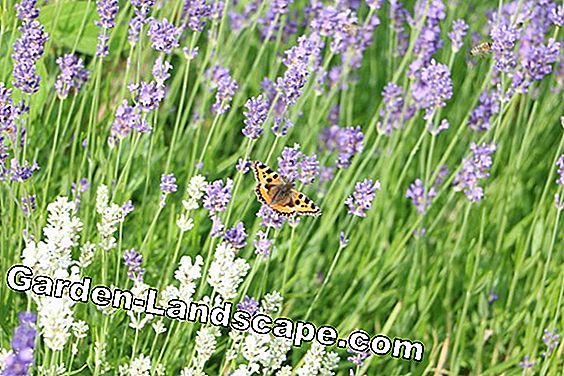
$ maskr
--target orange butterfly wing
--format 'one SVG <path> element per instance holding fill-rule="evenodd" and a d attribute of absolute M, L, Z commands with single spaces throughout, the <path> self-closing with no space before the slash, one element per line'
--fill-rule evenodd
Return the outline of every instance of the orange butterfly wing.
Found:
<path fill-rule="evenodd" d="M 265 204 L 270 206 L 272 202 L 272 194 L 266 184 L 274 185 L 283 184 L 283 182 L 279 175 L 275 172 L 269 167 L 262 163 L 258 161 L 254 161 L 252 165 L 253 170 L 257 183 L 255 190 L 257 197 L 261 203 Z"/>
<path fill-rule="evenodd" d="M 317 216 L 321 215 L 321 211 L 319 207 L 308 197 L 304 194 L 296 190 L 292 190 L 292 201 L 293 207 L 296 212 L 300 214 L 313 216 Z"/>
<path fill-rule="evenodd" d="M 264 204 L 270 206 L 272 201 L 272 196 L 267 188 L 265 184 L 258 183 L 255 189 L 255 192 L 259 201 Z"/>
<path fill-rule="evenodd" d="M 294 206 L 292 206 L 285 204 L 274 204 L 268 206 L 273 209 L 277 214 L 285 216 L 291 216 L 295 214 L 296 210 Z"/>
<path fill-rule="evenodd" d="M 289 216 L 297 213 L 306 215 L 317 216 L 321 214 L 320 208 L 310 199 L 302 193 L 296 190 L 292 190 L 290 200 L 284 203 L 272 204 L 273 192 L 277 186 L 284 184 L 279 174 L 266 165 L 258 161 L 254 161 L 252 166 L 257 182 L 255 192 L 260 202 L 268 206 L 280 215 Z"/>
<path fill-rule="evenodd" d="M 256 179 L 259 184 L 282 184 L 285 182 L 281 178 L 279 174 L 266 165 L 258 161 L 253 161 L 253 169 Z"/>

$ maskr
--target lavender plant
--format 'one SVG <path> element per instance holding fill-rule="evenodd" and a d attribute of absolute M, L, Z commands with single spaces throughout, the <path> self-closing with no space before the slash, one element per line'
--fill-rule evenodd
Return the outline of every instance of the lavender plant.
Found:
<path fill-rule="evenodd" d="M 0 274 L 0 375 L 263 375 L 286 376 L 401 374 L 502 375 L 560 375 L 564 366 L 563 348 L 564 267 L 562 210 L 564 205 L 564 103 L 563 4 L 555 0 L 477 1 L 416 0 L 318 1 L 125 0 L 71 1 L 0 0 Z M 422 362 L 412 362 L 336 346 L 326 347 L 316 341 L 293 347 L 291 339 L 147 314 L 136 308 L 129 310 L 72 301 L 67 290 L 61 298 L 9 289 L 5 275 L 17 263 L 51 278 L 78 281 L 85 277 L 113 292 L 126 289 L 139 300 L 155 289 L 161 308 L 181 301 L 220 306 L 228 303 L 252 317 L 290 318 L 335 327 L 343 338 L 355 330 L 420 341 L 426 346 Z M 255 199 L 254 159 L 269 165 L 287 182 L 316 202 L 324 213 L 318 218 L 287 216 Z M 484 41 L 492 50 L 477 57 L 467 51 Z"/>

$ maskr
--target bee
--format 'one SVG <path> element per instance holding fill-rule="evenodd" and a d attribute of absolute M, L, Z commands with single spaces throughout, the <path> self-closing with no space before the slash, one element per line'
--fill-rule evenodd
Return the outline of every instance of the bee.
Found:
<path fill-rule="evenodd" d="M 357 35 L 358 31 L 358 25 L 355 23 L 349 23 L 344 25 L 344 30 L 349 36 L 353 37 Z"/>
<path fill-rule="evenodd" d="M 472 47 L 470 51 L 470 55 L 473 56 L 482 56 L 487 54 L 491 52 L 492 47 L 492 43 L 490 42 L 482 42 Z"/>

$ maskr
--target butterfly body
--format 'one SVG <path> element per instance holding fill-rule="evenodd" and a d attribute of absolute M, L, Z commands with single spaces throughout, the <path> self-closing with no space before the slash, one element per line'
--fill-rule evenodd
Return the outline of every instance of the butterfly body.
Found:
<path fill-rule="evenodd" d="M 316 216 L 321 214 L 321 211 L 315 203 L 304 194 L 296 190 L 291 182 L 285 182 L 280 175 L 267 166 L 260 162 L 256 161 L 253 164 L 253 169 L 257 183 L 255 190 L 256 195 L 260 202 L 272 208 L 276 213 L 286 216 L 292 216 L 298 214 Z"/>
<path fill-rule="evenodd" d="M 284 205 L 289 204 L 287 205 L 292 205 L 291 195 L 293 187 L 293 184 L 288 183 L 278 184 L 267 184 L 266 187 L 272 195 L 271 204 L 272 205 L 280 204 Z"/>

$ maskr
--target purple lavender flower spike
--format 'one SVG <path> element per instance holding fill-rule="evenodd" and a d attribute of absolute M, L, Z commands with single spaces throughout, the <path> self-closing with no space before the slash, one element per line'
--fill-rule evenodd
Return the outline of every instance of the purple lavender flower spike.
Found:
<path fill-rule="evenodd" d="M 17 64 L 23 61 L 29 61 L 34 63 L 40 59 L 44 52 L 44 48 L 45 44 L 48 39 L 48 34 L 44 31 L 44 27 L 36 20 L 27 22 L 18 28 L 21 33 L 20 37 L 14 42 L 12 57 L 16 65 Z"/>
<path fill-rule="evenodd" d="M 177 187 L 176 180 L 174 174 L 163 174 L 161 177 L 160 189 L 162 193 L 160 199 L 160 206 L 163 207 L 166 205 L 166 198 L 168 195 L 177 191 Z"/>
<path fill-rule="evenodd" d="M 443 43 L 441 35 L 440 21 L 444 20 L 446 16 L 445 11 L 445 6 L 442 0 L 433 0 L 429 2 L 425 0 L 421 0 L 416 2 L 414 14 L 420 16 L 426 13 L 427 17 L 420 34 L 414 46 L 415 60 L 410 64 L 409 71 L 411 77 L 419 77 L 420 71 L 423 67 L 427 66 L 433 55 L 442 47 Z M 408 15 L 409 22 L 413 27 L 419 22 Z"/>
<path fill-rule="evenodd" d="M 319 179 L 321 183 L 325 182 L 332 181 L 334 177 L 335 168 L 331 166 L 327 167 L 322 166 L 320 170 Z"/>
<path fill-rule="evenodd" d="M 281 216 L 268 206 L 264 205 L 263 204 L 257 213 L 257 217 L 262 219 L 260 226 L 263 227 L 271 227 L 275 229 L 280 229 L 282 226 L 286 218 Z"/>
<path fill-rule="evenodd" d="M 265 256 L 263 257 L 268 257 L 270 254 L 272 250 L 273 245 L 273 241 L 267 238 L 267 234 L 263 231 L 258 231 L 257 233 L 257 237 L 253 242 L 253 244 L 255 248 L 255 254 Z"/>
<path fill-rule="evenodd" d="M 81 198 L 81 194 L 85 192 L 89 189 L 90 184 L 86 178 L 81 178 L 78 183 L 78 184 L 74 182 L 71 183 L 71 193 L 74 199 L 73 200 L 77 213 L 80 208 Z"/>
<path fill-rule="evenodd" d="M 40 77 L 36 73 L 35 63 L 40 59 L 44 52 L 44 46 L 48 38 L 48 36 L 43 27 L 36 19 L 29 21 L 25 21 L 19 29 L 21 33 L 20 37 L 14 42 L 12 57 L 14 61 L 13 76 L 13 82 L 14 86 L 23 92 L 29 94 L 36 93 L 39 89 Z"/>
<path fill-rule="evenodd" d="M 301 91 L 307 81 L 309 74 L 306 64 L 297 64 L 289 67 L 282 77 L 278 78 L 276 83 L 278 91 L 282 93 L 282 98 L 287 107 L 295 104 L 301 95 Z"/>
<path fill-rule="evenodd" d="M 247 159 L 239 158 L 238 162 L 236 166 L 236 170 L 244 174 L 248 172 L 249 171 L 252 164 L 252 162 L 251 161 Z"/>
<path fill-rule="evenodd" d="M 192 49 L 191 50 L 186 47 L 185 46 L 182 50 L 183 54 L 187 60 L 192 60 L 196 58 L 198 56 L 199 52 L 199 47 L 197 46 Z"/>
<path fill-rule="evenodd" d="M 39 165 L 35 161 L 30 165 L 28 161 L 24 161 L 21 165 L 15 158 L 12 158 L 10 162 L 10 167 L 7 172 L 10 177 L 12 181 L 23 182 L 31 178 L 34 172 L 39 171 Z"/>
<path fill-rule="evenodd" d="M 323 129 L 321 132 L 319 139 L 319 144 L 321 149 L 325 149 L 330 152 L 338 151 L 338 157 L 336 163 L 336 168 L 345 169 L 350 166 L 352 158 L 363 150 L 363 146 L 364 136 L 360 127 L 353 127 L 341 128 L 336 125 Z"/>
<path fill-rule="evenodd" d="M 308 156 L 304 154 L 300 163 L 300 170 L 298 174 L 298 179 L 301 183 L 305 185 L 307 184 L 311 184 L 320 173 L 320 166 L 316 154 L 312 154 Z"/>
<path fill-rule="evenodd" d="M 564 6 L 562 5 L 557 5 L 556 7 L 552 8 L 549 14 L 549 18 L 555 26 L 559 27 L 561 28 L 564 24 Z"/>
<path fill-rule="evenodd" d="M 484 195 L 482 187 L 478 186 L 479 181 L 490 176 L 489 171 L 493 163 L 492 156 L 496 149 L 496 145 L 492 144 L 486 144 L 478 145 L 473 142 L 470 148 L 472 152 L 472 158 L 464 158 L 462 168 L 455 177 L 453 182 L 453 186 L 456 191 L 463 191 L 470 201 L 474 203 L 480 202 Z"/>
<path fill-rule="evenodd" d="M 23 0 L 15 5 L 16 14 L 18 18 L 26 22 L 28 22 L 39 17 L 39 9 L 35 8 L 37 0 Z"/>
<path fill-rule="evenodd" d="M 276 88 L 280 96 L 282 101 L 286 107 L 293 106 L 301 95 L 301 91 L 307 81 L 309 74 L 309 69 L 315 70 L 315 68 L 319 66 L 320 62 L 321 50 L 323 43 L 319 35 L 314 33 L 308 36 L 299 36 L 297 45 L 291 48 L 285 52 L 285 56 L 283 63 L 287 66 L 287 70 L 282 77 L 277 78 L 276 83 Z"/>
<path fill-rule="evenodd" d="M 245 126 L 242 131 L 243 135 L 254 140 L 260 137 L 263 132 L 263 125 L 267 118 L 269 107 L 268 101 L 261 95 L 257 97 L 253 97 L 248 100 L 244 106 L 248 109 L 244 113 L 245 118 L 244 122 Z"/>
<path fill-rule="evenodd" d="M 0 166 L 3 166 L 5 162 L 8 158 L 9 156 L 8 151 L 8 147 L 4 142 L 4 136 L 0 134 Z"/>
<path fill-rule="evenodd" d="M 328 120 L 330 124 L 336 124 L 339 122 L 340 112 L 340 107 L 337 105 L 335 105 L 330 108 L 327 121 Z"/>
<path fill-rule="evenodd" d="M 370 9 L 376 10 L 380 9 L 384 1 L 382 0 L 367 0 L 366 3 Z"/>
<path fill-rule="evenodd" d="M 511 26 L 506 19 L 503 18 L 498 21 L 494 20 L 490 35 L 493 41 L 492 50 L 494 53 L 495 68 L 500 72 L 509 73 L 513 71 L 517 64 L 515 55 L 513 51 L 515 43 L 519 36 L 519 32 L 515 27 Z"/>
<path fill-rule="evenodd" d="M 166 54 L 170 54 L 174 48 L 179 47 L 179 38 L 183 31 L 182 27 L 176 27 L 164 17 L 162 20 L 158 20 L 154 19 L 150 24 L 147 34 L 151 41 L 152 48 L 158 51 Z"/>
<path fill-rule="evenodd" d="M 221 180 L 217 180 L 213 182 L 208 184 L 206 188 L 203 200 L 203 207 L 211 212 L 209 214 L 216 214 L 225 211 L 229 202 L 231 199 L 232 182 L 229 178 L 225 183 Z"/>
<path fill-rule="evenodd" d="M 0 81 L 0 133 L 5 132 L 9 134 L 15 134 L 17 131 L 15 120 L 19 117 L 20 113 L 14 105 L 11 97 L 12 93 L 12 89 L 6 88 L 4 83 Z M 7 146 L 4 150 L 4 145 L 2 141 L 4 140 L 3 136 L 0 136 L 0 164 L 8 157 L 7 150 Z"/>
<path fill-rule="evenodd" d="M 25 60 L 14 66 L 13 76 L 14 80 L 13 81 L 14 87 L 18 88 L 23 92 L 28 94 L 32 94 L 38 91 L 41 78 L 36 72 L 36 68 L 33 62 L 29 60 Z"/>
<path fill-rule="evenodd" d="M 168 61 L 164 60 L 162 56 L 159 56 L 156 60 L 152 68 L 152 73 L 155 80 L 158 86 L 164 86 L 164 82 L 171 76 L 169 72 L 172 68 L 172 65 Z"/>
<path fill-rule="evenodd" d="M 556 165 L 558 168 L 558 173 L 559 177 L 556 181 L 557 184 L 561 186 L 564 186 L 564 154 L 557 159 Z"/>
<path fill-rule="evenodd" d="M 341 248 L 345 248 L 348 244 L 349 242 L 349 240 L 345 232 L 341 231 L 339 237 L 339 243 Z"/>
<path fill-rule="evenodd" d="M 561 54 L 561 43 L 556 42 L 554 38 L 550 38 L 547 44 L 540 44 L 530 49 L 526 55 L 522 59 L 521 64 L 525 71 L 526 76 L 525 83 L 519 83 L 526 88 L 531 82 L 540 80 L 552 72 L 552 64 L 557 61 Z"/>
<path fill-rule="evenodd" d="M 29 195 L 31 196 L 22 197 L 21 200 L 21 208 L 25 216 L 31 215 L 30 214 L 30 213 L 35 211 L 37 207 L 36 202 L 36 196 L 34 195 Z"/>
<path fill-rule="evenodd" d="M 138 109 L 128 104 L 127 100 L 124 100 L 117 108 L 114 121 L 111 130 L 111 141 L 115 143 L 123 139 L 129 135 L 133 129 L 142 133 L 144 133 L 151 130 L 150 129 L 146 121 L 141 117 Z"/>
<path fill-rule="evenodd" d="M 247 312 L 249 315 L 253 316 L 258 312 L 259 306 L 259 302 L 253 298 L 246 295 L 245 296 L 236 307 L 238 310 Z"/>
<path fill-rule="evenodd" d="M 452 31 L 448 33 L 448 36 L 451 41 L 452 45 L 452 50 L 457 53 L 462 47 L 464 38 L 466 34 L 469 27 L 464 20 L 458 19 L 453 21 L 452 26 Z"/>
<path fill-rule="evenodd" d="M 12 347 L 12 351 L 8 354 L 4 360 L 4 366 L 2 372 L 2 376 L 23 376 L 28 374 L 30 368 L 34 362 L 34 357 L 35 339 L 37 332 L 35 328 L 36 316 L 33 312 L 21 312 L 18 316 L 19 324 L 14 331 L 13 339 L 11 343 Z"/>
<path fill-rule="evenodd" d="M 483 92 L 480 97 L 478 106 L 472 111 L 469 118 L 468 125 L 472 130 L 479 132 L 485 131 L 489 129 L 491 125 L 490 120 L 493 115 L 498 113 L 500 109 L 500 102 L 498 93 L 495 91 L 489 92 Z"/>
<path fill-rule="evenodd" d="M 230 243 L 234 248 L 238 249 L 243 248 L 247 245 L 246 240 L 248 235 L 245 231 L 244 223 L 238 222 L 236 226 L 227 230 L 224 235 L 224 239 Z"/>
<path fill-rule="evenodd" d="M 452 81 L 450 76 L 450 72 L 446 65 L 438 63 L 433 59 L 430 64 L 421 70 L 421 74 L 418 81 L 413 84 L 412 89 L 412 96 L 418 107 L 425 110 L 425 120 L 430 121 L 436 109 L 446 106 L 446 101 L 452 97 L 453 91 Z"/>
<path fill-rule="evenodd" d="M 98 36 L 98 43 L 96 47 L 96 57 L 107 57 L 109 53 L 109 48 L 108 44 L 109 38 L 108 31 L 115 27 L 115 18 L 119 9 L 119 5 L 118 0 L 98 0 L 96 3 L 99 20 L 95 21 L 95 25 L 101 28 L 102 32 Z"/>
<path fill-rule="evenodd" d="M 187 0 L 184 2 L 183 13 L 183 18 L 187 19 L 188 26 L 191 30 L 195 32 L 199 32 L 203 31 L 205 25 L 206 19 L 211 16 L 212 7 L 204 0 Z"/>
<path fill-rule="evenodd" d="M 164 98 L 166 93 L 164 87 L 159 85 L 155 81 L 148 82 L 142 81 L 137 91 L 135 91 L 136 95 L 136 99 L 140 107 L 143 112 L 150 112 L 157 109 L 160 105 Z"/>
<path fill-rule="evenodd" d="M 76 92 L 78 92 L 83 84 L 89 79 L 89 72 L 84 67 L 83 60 L 72 54 L 67 54 L 58 58 L 56 61 L 61 71 L 55 82 L 55 88 L 60 98 L 65 99 L 68 95 L 69 91 L 72 89 Z"/>
<path fill-rule="evenodd" d="M 280 175 L 285 181 L 290 182 L 294 182 L 298 177 L 299 161 L 303 155 L 300 149 L 300 144 L 294 144 L 293 148 L 285 147 L 278 159 L 278 171 Z"/>
<path fill-rule="evenodd" d="M 229 103 L 238 89 L 238 83 L 230 76 L 229 70 L 218 65 L 216 65 L 208 71 L 208 75 L 210 78 L 210 89 L 217 89 L 215 101 L 212 105 L 211 109 L 212 113 L 220 115 L 230 110 L 230 105 Z"/>
<path fill-rule="evenodd" d="M 359 153 L 363 150 L 363 144 L 364 136 L 362 131 L 360 127 L 348 127 L 342 131 L 337 139 L 337 145 L 339 150 L 339 154 L 338 158 L 336 162 L 336 166 L 341 169 L 347 169 L 351 164 L 351 160 L 353 156 Z"/>
<path fill-rule="evenodd" d="M 489 293 L 488 298 L 488 304 L 490 305 L 492 304 L 499 299 L 498 295 L 494 292 L 493 291 Z"/>
<path fill-rule="evenodd" d="M 419 214 L 423 214 L 431 204 L 432 200 L 437 194 L 437 193 L 434 187 L 431 187 L 427 192 L 421 179 L 416 179 L 409 187 L 406 194 L 407 198 L 411 199 L 416 209 Z"/>
<path fill-rule="evenodd" d="M 125 251 L 123 256 L 124 262 L 128 269 L 128 278 L 136 282 L 142 282 L 145 269 L 141 267 L 143 260 L 143 256 L 134 249 L 132 249 Z"/>
<path fill-rule="evenodd" d="M 545 358 L 551 355 L 554 349 L 557 348 L 560 343 L 560 336 L 558 333 L 557 329 L 552 330 L 544 329 L 544 333 L 542 339 L 547 348 L 546 349 L 542 354 L 544 358 Z"/>
<path fill-rule="evenodd" d="M 351 354 L 355 354 L 352 356 L 350 356 L 346 359 L 350 362 L 356 365 L 357 366 L 361 367 L 364 365 L 364 361 L 372 354 L 368 351 L 362 352 L 357 352 L 351 349 L 346 350 Z"/>
<path fill-rule="evenodd" d="M 109 30 L 115 27 L 115 17 L 119 9 L 119 5 L 117 0 L 98 0 L 96 1 L 98 16 L 99 14 L 99 20 L 95 21 L 95 25 L 103 29 Z"/>
<path fill-rule="evenodd" d="M 276 98 L 278 94 L 276 84 L 272 81 L 266 77 L 265 77 L 261 83 L 261 87 L 265 96 L 269 103 L 269 106 L 272 107 L 272 112 L 275 118 L 280 118 L 284 115 L 285 107 L 284 101 Z"/>
<path fill-rule="evenodd" d="M 382 92 L 384 107 L 380 112 L 380 118 L 383 119 L 378 122 L 377 127 L 380 132 L 386 135 L 390 135 L 393 130 L 402 128 L 404 122 L 410 119 L 413 115 L 415 110 L 413 106 L 410 106 L 404 110 L 405 98 L 405 93 L 401 87 L 390 81 L 384 88 Z"/>
<path fill-rule="evenodd" d="M 124 215 L 125 216 L 129 215 L 134 210 L 134 206 L 131 200 L 127 200 L 122 206 L 122 208 Z"/>
<path fill-rule="evenodd" d="M 293 124 L 290 119 L 285 117 L 283 118 L 278 117 L 274 119 L 274 123 L 271 129 L 274 135 L 278 137 L 281 137 L 286 135 L 289 129 L 293 127 Z"/>
<path fill-rule="evenodd" d="M 211 215 L 210 219 L 212 220 L 212 227 L 210 231 L 210 236 L 213 237 L 219 237 L 223 235 L 224 226 L 222 222 L 220 217 L 216 215 Z"/>
<path fill-rule="evenodd" d="M 338 147 L 338 139 L 342 129 L 337 125 L 333 125 L 323 129 L 320 133 L 318 143 L 320 148 L 326 150 L 330 152 L 336 151 Z"/>
<path fill-rule="evenodd" d="M 144 16 L 136 13 L 132 18 L 129 23 L 128 32 L 128 41 L 132 46 L 136 45 L 139 40 L 139 35 L 143 26 L 144 25 L 146 21 Z"/>
<path fill-rule="evenodd" d="M 378 181 L 374 182 L 370 179 L 366 179 L 361 182 L 357 182 L 355 185 L 355 190 L 352 195 L 347 197 L 344 204 L 348 207 L 348 211 L 350 215 L 357 216 L 362 218 L 366 217 L 366 211 L 370 209 L 373 201 L 376 195 L 376 191 L 380 190 L 380 182 Z"/>
<path fill-rule="evenodd" d="M 431 135 L 436 136 L 446 130 L 449 129 L 450 125 L 447 119 L 442 119 L 440 123 L 437 125 L 429 123 L 427 126 L 427 129 Z"/>
<path fill-rule="evenodd" d="M 273 13 L 282 15 L 287 13 L 288 7 L 293 1 L 289 0 L 273 0 L 271 3 L 271 8 L 270 8 Z"/>
<path fill-rule="evenodd" d="M 519 363 L 519 367 L 520 367 L 523 369 L 528 369 L 533 367 L 534 366 L 534 362 L 531 361 L 529 355 L 525 355 L 523 358 L 523 360 Z"/>

